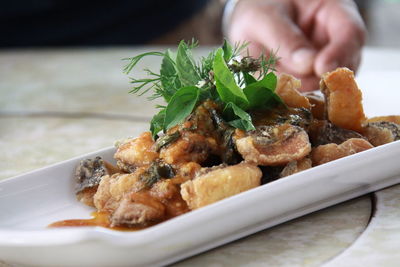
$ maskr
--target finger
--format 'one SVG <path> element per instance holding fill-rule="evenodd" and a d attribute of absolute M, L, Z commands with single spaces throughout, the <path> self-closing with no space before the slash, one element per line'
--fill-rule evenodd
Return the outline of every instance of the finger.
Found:
<path fill-rule="evenodd" d="M 355 6 L 349 1 L 341 1 L 335 5 L 328 5 L 322 9 L 317 15 L 317 24 L 320 24 L 325 30 L 329 40 L 327 44 L 321 49 L 316 58 L 314 68 L 316 74 L 321 75 L 338 67 L 344 66 L 356 71 L 359 65 L 361 58 L 361 49 L 365 40 L 365 28 L 361 18 Z"/>
<path fill-rule="evenodd" d="M 316 52 L 306 37 L 300 29 L 294 22 L 290 16 L 290 12 L 282 8 L 275 5 L 268 9 L 252 9 L 251 13 L 242 12 L 241 15 L 237 15 L 235 19 L 245 19 L 241 23 L 241 29 L 246 30 L 245 34 L 249 40 L 260 44 L 268 51 L 276 51 L 278 48 L 278 54 L 280 58 L 280 64 L 290 71 L 291 74 L 300 75 L 309 74 L 313 72 L 314 60 Z M 243 5 L 242 10 L 246 7 Z M 249 24 L 251 20 L 251 25 Z"/>

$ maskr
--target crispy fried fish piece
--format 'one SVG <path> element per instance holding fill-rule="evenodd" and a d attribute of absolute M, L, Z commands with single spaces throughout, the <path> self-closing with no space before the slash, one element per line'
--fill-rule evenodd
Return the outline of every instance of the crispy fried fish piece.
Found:
<path fill-rule="evenodd" d="M 353 72 L 347 68 L 339 68 L 331 72 L 324 74 L 320 84 L 321 90 L 325 96 L 326 100 L 326 106 L 328 118 L 332 123 L 342 128 L 361 132 L 362 128 L 362 124 L 366 118 L 364 114 L 362 103 L 362 94 L 355 81 Z"/>
<path fill-rule="evenodd" d="M 364 139 L 358 138 L 351 138 L 339 145 L 335 144 L 331 144 L 321 145 L 313 149 L 311 153 L 311 157 L 313 165 L 314 166 L 323 164 L 337 159 L 357 153 L 374 147 L 369 142 Z"/>
<path fill-rule="evenodd" d="M 272 166 L 283 165 L 295 160 L 300 160 L 309 154 L 311 150 L 311 145 L 307 133 L 300 127 L 287 124 L 280 124 L 282 125 L 266 126 L 258 126 L 256 131 L 250 132 L 251 134 L 242 138 L 238 135 L 236 135 L 235 139 L 238 152 L 242 155 L 246 162 L 264 166 Z"/>
<path fill-rule="evenodd" d="M 364 134 L 367 138 L 374 146 L 378 146 L 381 145 L 395 141 L 400 140 L 400 125 L 392 122 L 384 121 L 380 121 L 376 122 L 371 122 L 366 125 L 364 129 Z"/>
<path fill-rule="evenodd" d="M 137 191 L 144 187 L 143 183 L 141 182 L 140 177 L 146 170 L 145 166 L 137 169 L 134 173 L 124 174 L 119 173 L 112 175 L 107 175 L 103 177 L 100 183 L 97 191 L 94 197 L 94 203 L 96 208 L 100 211 L 113 212 L 118 205 L 119 201 L 122 199 L 125 194 L 131 191 Z"/>
<path fill-rule="evenodd" d="M 119 146 L 113 157 L 117 160 L 117 164 L 120 169 L 126 172 L 133 172 L 136 168 L 148 165 L 157 158 L 159 154 L 155 150 L 154 141 L 152 137 L 150 132 L 144 132 L 137 138 L 131 139 Z"/>
<path fill-rule="evenodd" d="M 247 163 L 238 163 L 240 164 L 219 168 L 211 168 L 211 171 L 199 176 L 193 180 L 187 181 L 181 185 L 181 194 L 190 209 L 196 209 L 245 191 L 260 185 L 262 173 L 258 167 Z"/>
<path fill-rule="evenodd" d="M 312 162 L 310 158 L 307 157 L 297 161 L 292 161 L 287 164 L 281 172 L 280 175 L 281 178 L 284 177 L 297 173 L 310 168 L 312 167 Z"/>
<path fill-rule="evenodd" d="M 277 93 L 287 106 L 295 108 L 302 108 L 311 109 L 311 105 L 307 97 L 301 94 L 298 90 L 301 86 L 301 81 L 295 78 L 291 75 L 285 74 L 280 74 L 279 78 L 275 92 Z"/>
<path fill-rule="evenodd" d="M 368 123 L 373 122 L 390 122 L 395 123 L 400 125 L 400 115 L 388 115 L 386 116 L 380 116 L 369 118 L 368 118 L 366 122 Z"/>
<path fill-rule="evenodd" d="M 177 216 L 188 211 L 186 203 L 180 196 L 180 192 L 179 181 L 174 181 L 174 179 L 161 179 L 149 188 L 141 180 L 141 176 L 146 172 L 146 168 L 142 167 L 137 169 L 134 173 L 108 175 L 104 176 L 95 195 L 94 200 L 97 209 L 102 212 L 107 212 L 110 216 L 111 226 L 127 225 L 130 226 L 144 226 L 170 218 Z"/>

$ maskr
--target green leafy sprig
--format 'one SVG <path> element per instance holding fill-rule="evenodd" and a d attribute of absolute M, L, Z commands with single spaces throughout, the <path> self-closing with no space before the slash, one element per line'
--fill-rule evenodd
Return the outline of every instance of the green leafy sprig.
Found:
<path fill-rule="evenodd" d="M 240 43 L 233 46 L 225 40 L 222 47 L 210 52 L 207 57 L 202 57 L 197 63 L 192 54 L 192 50 L 197 47 L 198 43 L 194 41 L 190 42 L 181 41 L 175 53 L 168 49 L 164 52 L 149 52 L 126 59 L 130 61 L 123 71 L 128 74 L 144 56 L 158 56 L 163 57 L 159 74 L 145 68 L 148 77 L 140 79 L 130 78 L 134 88 L 129 92 L 142 95 L 152 90 L 150 100 L 161 97 L 165 100 L 167 106 L 158 106 L 160 110 L 151 121 L 150 129 L 155 140 L 161 130 L 165 133 L 169 129 L 183 122 L 201 102 L 210 99 L 221 105 L 223 111 L 222 116 L 231 126 L 247 131 L 255 129 L 249 111 L 255 109 L 267 109 L 283 102 L 275 92 L 277 78 L 274 72 L 277 59 L 275 53 L 270 53 L 268 57 L 263 54 L 258 58 L 253 58 L 249 56 L 240 56 L 247 47 L 248 43 Z"/>

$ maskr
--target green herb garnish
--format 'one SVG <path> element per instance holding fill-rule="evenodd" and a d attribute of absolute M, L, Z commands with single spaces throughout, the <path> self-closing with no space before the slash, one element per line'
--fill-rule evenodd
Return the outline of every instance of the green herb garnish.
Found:
<path fill-rule="evenodd" d="M 255 109 L 268 109 L 283 102 L 275 92 L 277 78 L 273 71 L 277 60 L 272 52 L 267 59 L 263 53 L 259 58 L 252 58 L 248 56 L 240 57 L 241 53 L 247 48 L 247 43 L 232 45 L 225 41 L 222 47 L 209 53 L 207 57 L 201 58 L 198 62 L 193 58 L 192 51 L 197 46 L 197 42 L 188 43 L 181 41 L 175 54 L 170 50 L 163 52 L 150 52 L 126 59 L 130 61 L 123 71 L 128 74 L 144 56 L 162 56 L 162 61 L 159 74 L 145 68 L 149 77 L 142 79 L 130 78 L 133 85 L 132 93 L 142 95 L 149 91 L 153 92 L 149 99 L 153 99 L 161 97 L 166 101 L 167 106 L 157 106 L 161 110 L 152 118 L 150 129 L 155 140 L 161 130 L 165 133 L 169 129 L 183 122 L 201 102 L 210 99 L 219 104 L 223 111 L 222 117 L 231 126 L 247 131 L 255 129 L 249 111 Z"/>

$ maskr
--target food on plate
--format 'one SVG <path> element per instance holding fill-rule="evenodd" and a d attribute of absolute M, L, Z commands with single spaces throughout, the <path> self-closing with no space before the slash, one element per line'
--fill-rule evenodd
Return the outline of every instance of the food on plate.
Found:
<path fill-rule="evenodd" d="M 342 143 L 338 145 L 339 144 L 332 143 L 324 145 L 320 145 L 313 149 L 311 156 L 312 161 L 314 166 L 326 163 L 337 159 L 357 153 L 374 147 L 369 142 L 364 139 L 360 138 L 351 138 Z"/>
<path fill-rule="evenodd" d="M 375 122 L 368 122 L 364 128 L 363 130 L 364 134 L 371 143 L 375 146 L 383 145 L 384 144 L 399 140 L 400 138 L 400 125 L 392 122 L 384 121 L 379 121 Z"/>
<path fill-rule="evenodd" d="M 335 125 L 343 128 L 360 132 L 362 129 L 362 124 L 366 118 L 363 111 L 362 100 L 362 94 L 355 81 L 353 72 L 346 68 L 340 68 L 335 71 L 327 73 L 322 77 L 320 84 L 321 90 L 325 96 L 326 102 L 326 109 L 327 119 Z"/>
<path fill-rule="evenodd" d="M 118 143 L 114 157 L 116 163 L 112 165 L 99 158 L 83 160 L 77 167 L 75 176 L 77 199 L 87 205 L 95 207 L 102 226 L 118 229 L 141 229 L 208 205 L 267 183 L 343 157 L 400 139 L 400 126 L 396 117 L 381 117 L 375 120 L 368 120 L 363 113 L 361 92 L 354 79 L 353 72 L 346 68 L 339 68 L 324 75 L 321 80 L 321 93 L 303 95 L 298 90 L 301 86 L 301 81 L 287 74 L 274 74 L 275 54 L 256 58 L 241 55 L 246 45 L 231 46 L 228 42 L 199 61 L 194 60 L 191 51 L 196 45 L 181 41 L 176 53 L 169 50 L 165 52 L 150 52 L 131 58 L 125 70 L 128 74 L 144 56 L 160 56 L 162 60 L 160 73 L 147 70 L 148 78 L 132 78 L 133 93 L 140 94 L 152 92 L 151 99 L 162 97 L 167 104 L 159 107 L 159 111 L 150 122 L 150 130 L 135 138 L 129 138 Z M 56 223 L 55 225 L 96 225 L 96 221 L 85 222 L 74 220 Z"/>

